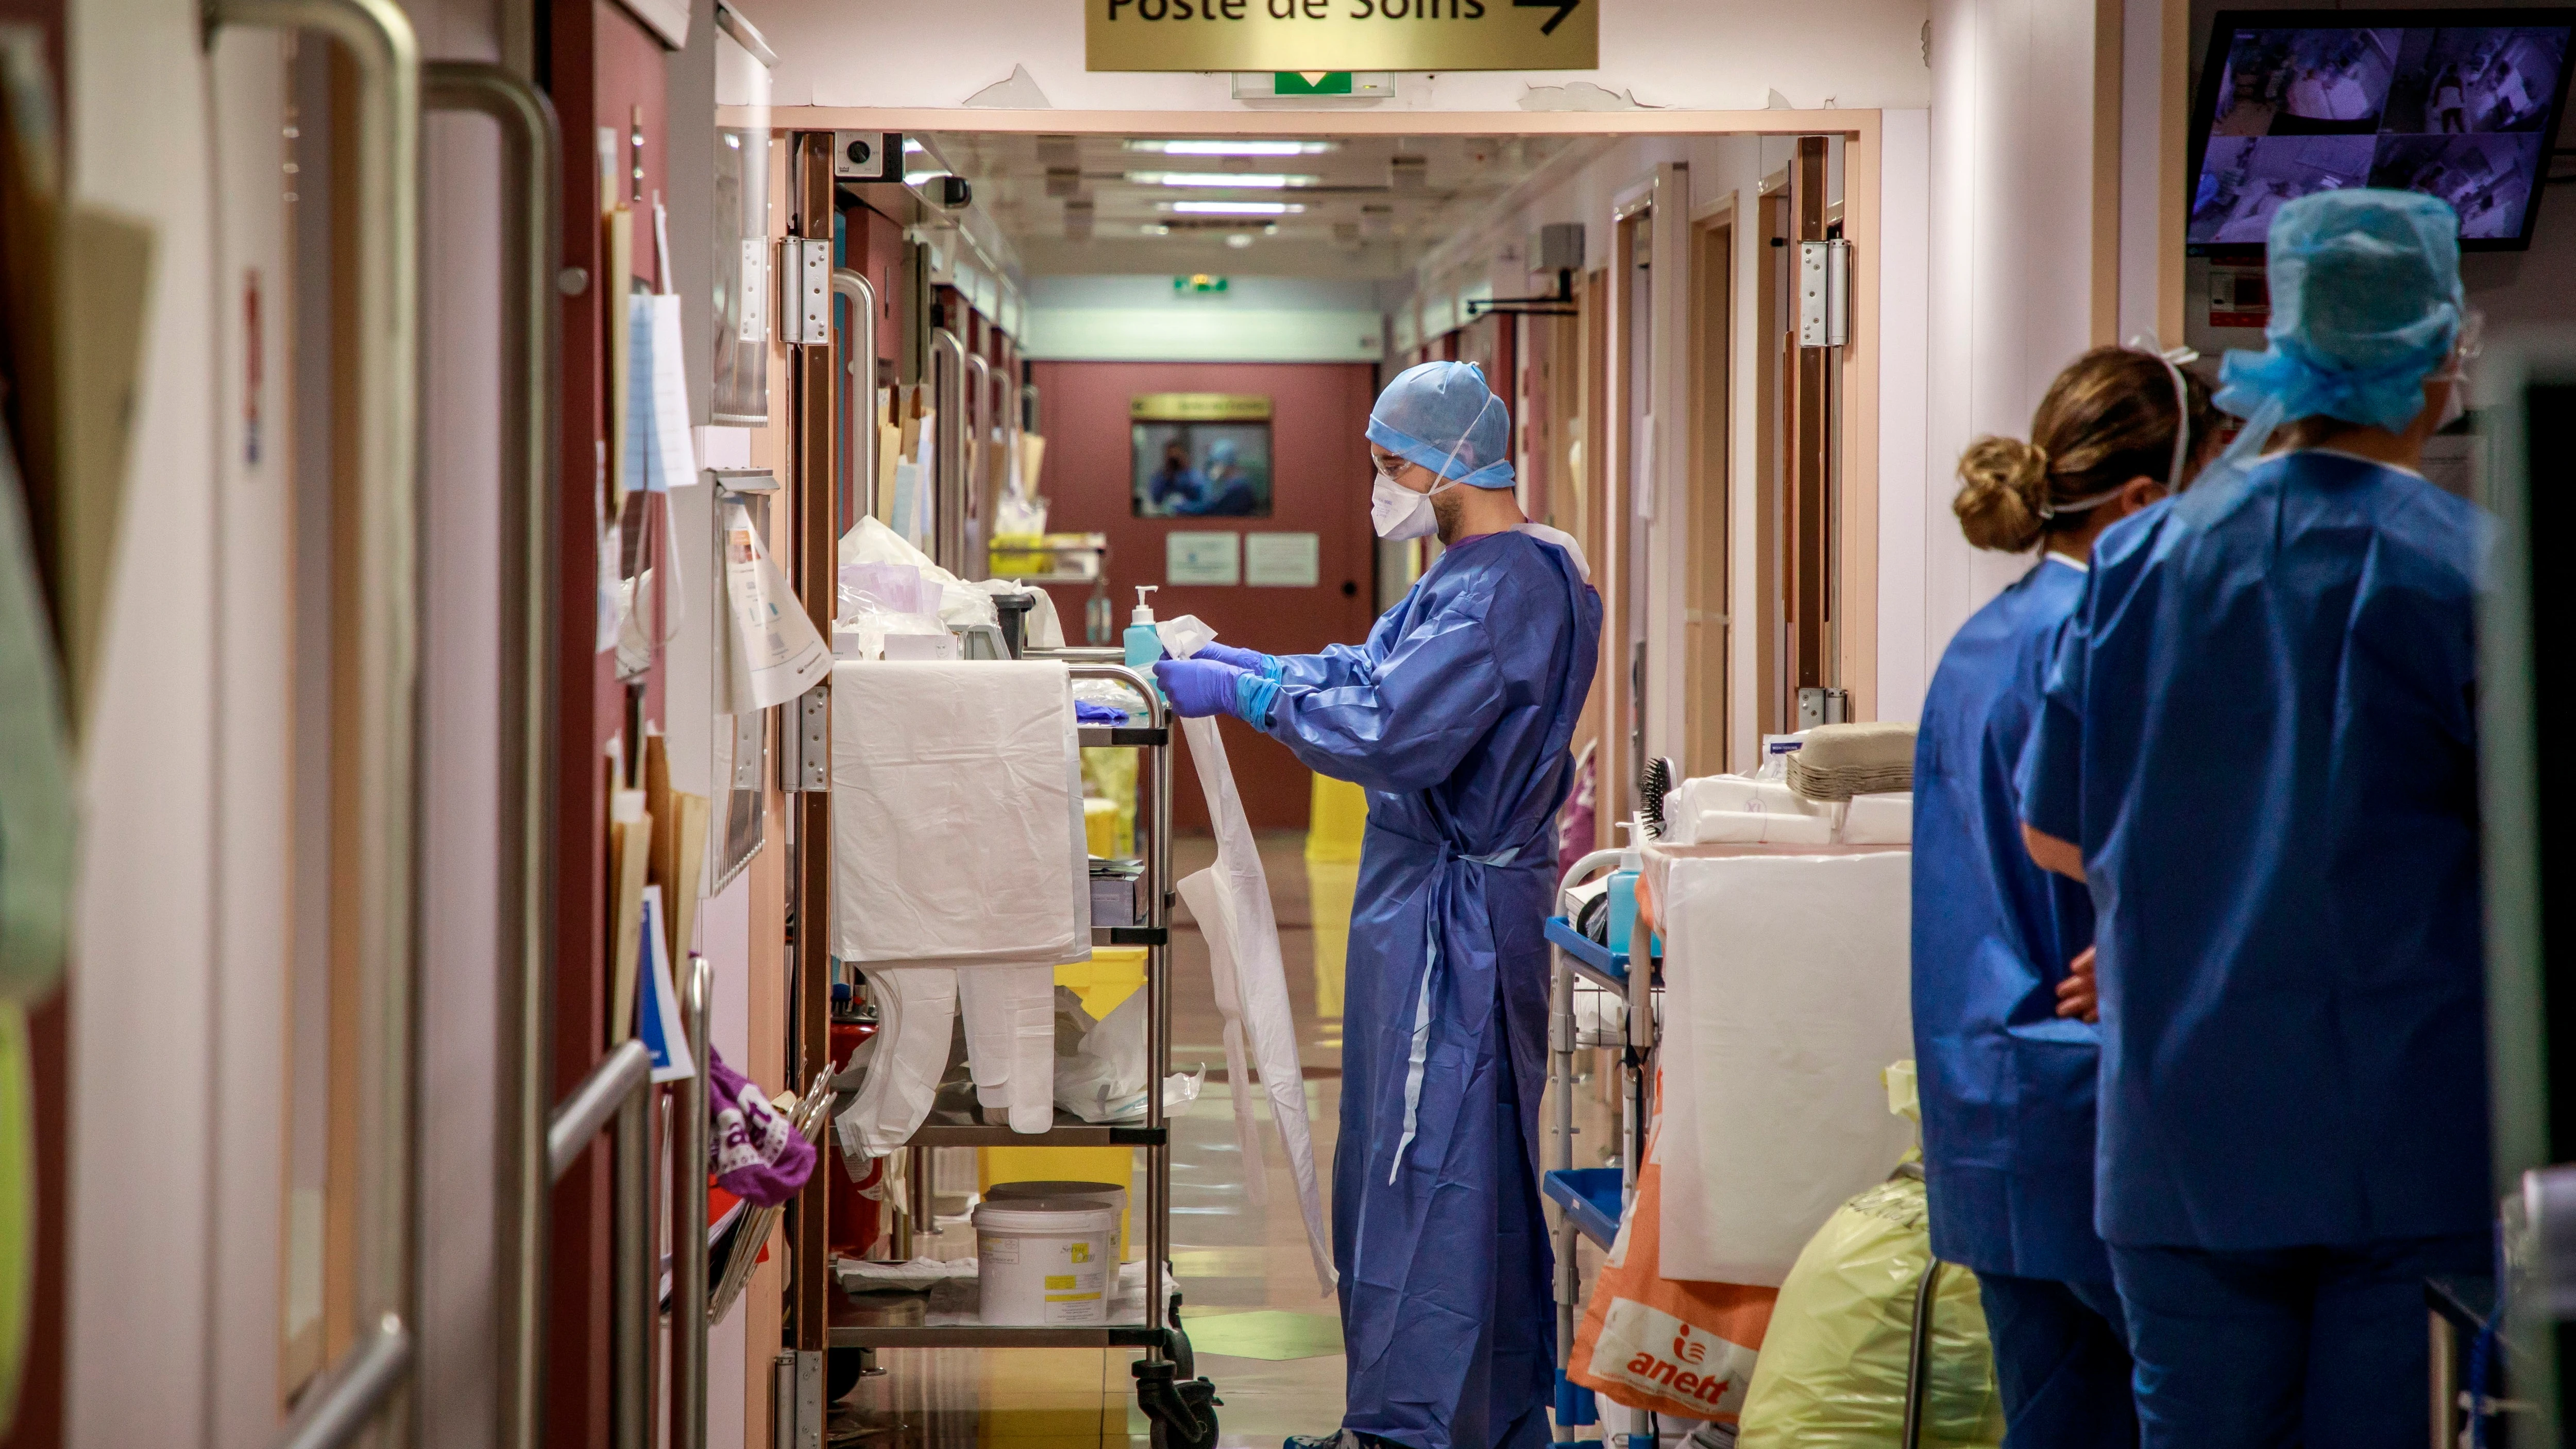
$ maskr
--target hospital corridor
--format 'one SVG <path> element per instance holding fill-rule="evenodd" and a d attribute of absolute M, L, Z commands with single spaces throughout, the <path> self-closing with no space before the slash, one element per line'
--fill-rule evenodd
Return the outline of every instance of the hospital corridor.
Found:
<path fill-rule="evenodd" d="M 2576 460 L 2576 4 L 2403 0 L 2283 9 L 2171 0 L 0 0 L 0 1449 L 2550 1449 L 2576 1436 L 2576 997 L 2553 907 L 2576 889 L 2554 679 L 2576 643 L 2544 589 Z"/>

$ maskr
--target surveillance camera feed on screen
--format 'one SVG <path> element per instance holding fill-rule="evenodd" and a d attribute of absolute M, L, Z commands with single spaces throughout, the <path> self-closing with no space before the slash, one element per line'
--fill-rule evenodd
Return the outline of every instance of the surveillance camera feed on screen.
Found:
<path fill-rule="evenodd" d="M 1266 422 L 1185 422 L 1139 421 L 1132 423 L 1133 511 L 1136 517 L 1268 517 L 1271 513 L 1270 425 Z"/>
<path fill-rule="evenodd" d="M 2463 243 L 2516 244 L 2527 237 L 2530 210 L 2546 173 L 2550 124 L 2561 92 L 2571 24 L 2531 26 L 2298 25 L 2273 28 L 2233 26 L 2222 16 L 2214 39 L 2225 53 L 2203 120 L 2207 139 L 2191 207 L 2187 240 L 2195 247 L 2264 244 L 2273 214 L 2292 198 L 2325 190 L 2364 186 L 2418 191 L 2443 198 L 2459 213 Z"/>

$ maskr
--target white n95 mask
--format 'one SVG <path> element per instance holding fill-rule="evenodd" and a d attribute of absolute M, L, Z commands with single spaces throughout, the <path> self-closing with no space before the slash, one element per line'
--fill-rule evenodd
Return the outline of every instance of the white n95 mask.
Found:
<path fill-rule="evenodd" d="M 1379 537 L 1392 541 L 1406 541 L 1428 536 L 1436 531 L 1437 521 L 1428 493 L 1413 491 L 1378 472 L 1373 481 L 1371 511 L 1373 527 Z"/>

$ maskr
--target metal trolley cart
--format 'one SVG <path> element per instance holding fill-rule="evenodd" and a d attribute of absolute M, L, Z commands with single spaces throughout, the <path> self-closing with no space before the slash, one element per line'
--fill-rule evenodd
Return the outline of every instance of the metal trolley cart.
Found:
<path fill-rule="evenodd" d="M 1143 1304 L 1162 1306 L 1131 1321 L 1065 1326 L 929 1325 L 920 1300 L 861 1301 L 832 1285 L 831 1348 L 1143 1348 L 1145 1357 L 1133 1365 L 1138 1403 L 1150 1421 L 1155 1449 L 1213 1449 L 1217 1436 L 1212 1384 L 1195 1376 L 1193 1355 L 1180 1321 L 1180 1294 L 1167 1277 L 1170 1248 L 1170 1139 L 1161 1089 L 1170 1069 L 1171 723 L 1166 706 L 1146 675 L 1122 665 L 1118 649 L 1031 649 L 1023 657 L 1066 661 L 1074 678 L 1124 682 L 1145 700 L 1147 723 L 1116 728 L 1084 727 L 1078 732 L 1083 747 L 1139 748 L 1148 754 L 1140 778 L 1149 793 L 1145 863 L 1147 919 L 1144 925 L 1093 927 L 1094 944 L 1146 947 L 1148 1085 L 1145 1122 L 1133 1125 L 1089 1124 L 1059 1110 L 1054 1127 L 1044 1134 L 1020 1134 L 999 1123 L 926 1121 L 907 1145 L 907 1215 L 912 1225 L 932 1221 L 932 1185 L 927 1154 L 931 1148 L 999 1146 L 1140 1146 L 1145 1153 Z"/>
<path fill-rule="evenodd" d="M 1580 1237 L 1606 1250 L 1612 1243 L 1637 1185 L 1655 1109 L 1653 1064 L 1660 1030 L 1661 961 L 1637 972 L 1629 953 L 1616 953 L 1584 936 L 1567 917 L 1553 916 L 1544 923 L 1552 958 L 1548 1085 L 1553 1107 L 1541 1190 L 1556 1214 L 1551 1236 L 1556 1257 L 1555 1302 L 1557 1321 L 1556 1421 L 1561 1431 L 1600 1422 L 1593 1393 L 1571 1383 L 1567 1373 L 1584 1293 L 1575 1254 Z M 1618 1166 L 1581 1168 L 1573 1165 L 1575 1058 L 1579 1051 L 1617 1046 L 1621 1104 Z M 1910 1339 L 1905 1409 L 1898 1445 L 1908 1449 L 1919 1443 L 1930 1374 L 1931 1310 L 1943 1264 L 1933 1259 L 1917 1284 Z M 1625 1005 L 1625 1034 L 1583 1033 L 1576 992 L 1597 991 L 1620 999 Z M 1604 850 L 1585 855 L 1562 878 L 1557 896 L 1614 866 L 1621 852 Z M 1598 1449 L 1601 1439 L 1561 1440 L 1555 1449 Z M 1899 1169 L 1921 1174 L 1918 1163 Z"/>
<path fill-rule="evenodd" d="M 1566 1373 L 1584 1294 L 1576 1256 L 1579 1236 L 1607 1249 L 1615 1237 L 1642 1164 L 1652 1111 L 1652 1059 L 1657 1042 L 1659 981 L 1654 971 L 1634 971 L 1630 957 L 1585 937 L 1567 917 L 1555 916 L 1543 928 L 1551 947 L 1551 976 L 1548 1089 L 1553 1106 L 1541 1190 L 1554 1211 L 1555 1301 L 1557 1323 L 1556 1420 L 1561 1431 L 1599 1422 L 1592 1392 L 1572 1384 Z M 1577 1052 L 1616 1046 L 1621 1106 L 1616 1167 L 1575 1167 L 1573 1094 Z M 1624 1003 L 1625 1036 L 1582 1032 L 1577 992 L 1602 992 Z M 1616 865 L 1620 851 L 1606 850 L 1586 854 L 1562 878 L 1558 895 Z M 1597 1445 L 1597 1440 L 1561 1441 Z"/>

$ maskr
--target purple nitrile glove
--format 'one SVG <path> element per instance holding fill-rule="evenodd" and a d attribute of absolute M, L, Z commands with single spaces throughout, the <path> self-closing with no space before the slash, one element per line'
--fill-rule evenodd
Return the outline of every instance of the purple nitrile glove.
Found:
<path fill-rule="evenodd" d="M 1187 660 L 1162 660 L 1153 666 L 1158 683 L 1176 711 L 1186 719 L 1234 713 L 1237 680 L 1247 672 L 1233 665 L 1195 657 Z"/>
<path fill-rule="evenodd" d="M 711 1166 L 721 1187 L 756 1206 L 778 1206 L 797 1195 L 811 1175 L 817 1148 L 796 1131 L 793 1122 L 775 1109 L 757 1085 L 727 1066 L 709 1045 L 709 1105 L 714 1131 Z"/>
<path fill-rule="evenodd" d="M 1229 665 L 1253 674 L 1277 678 L 1276 660 L 1267 654 L 1236 648 L 1212 641 L 1200 646 L 1191 657 Z"/>

